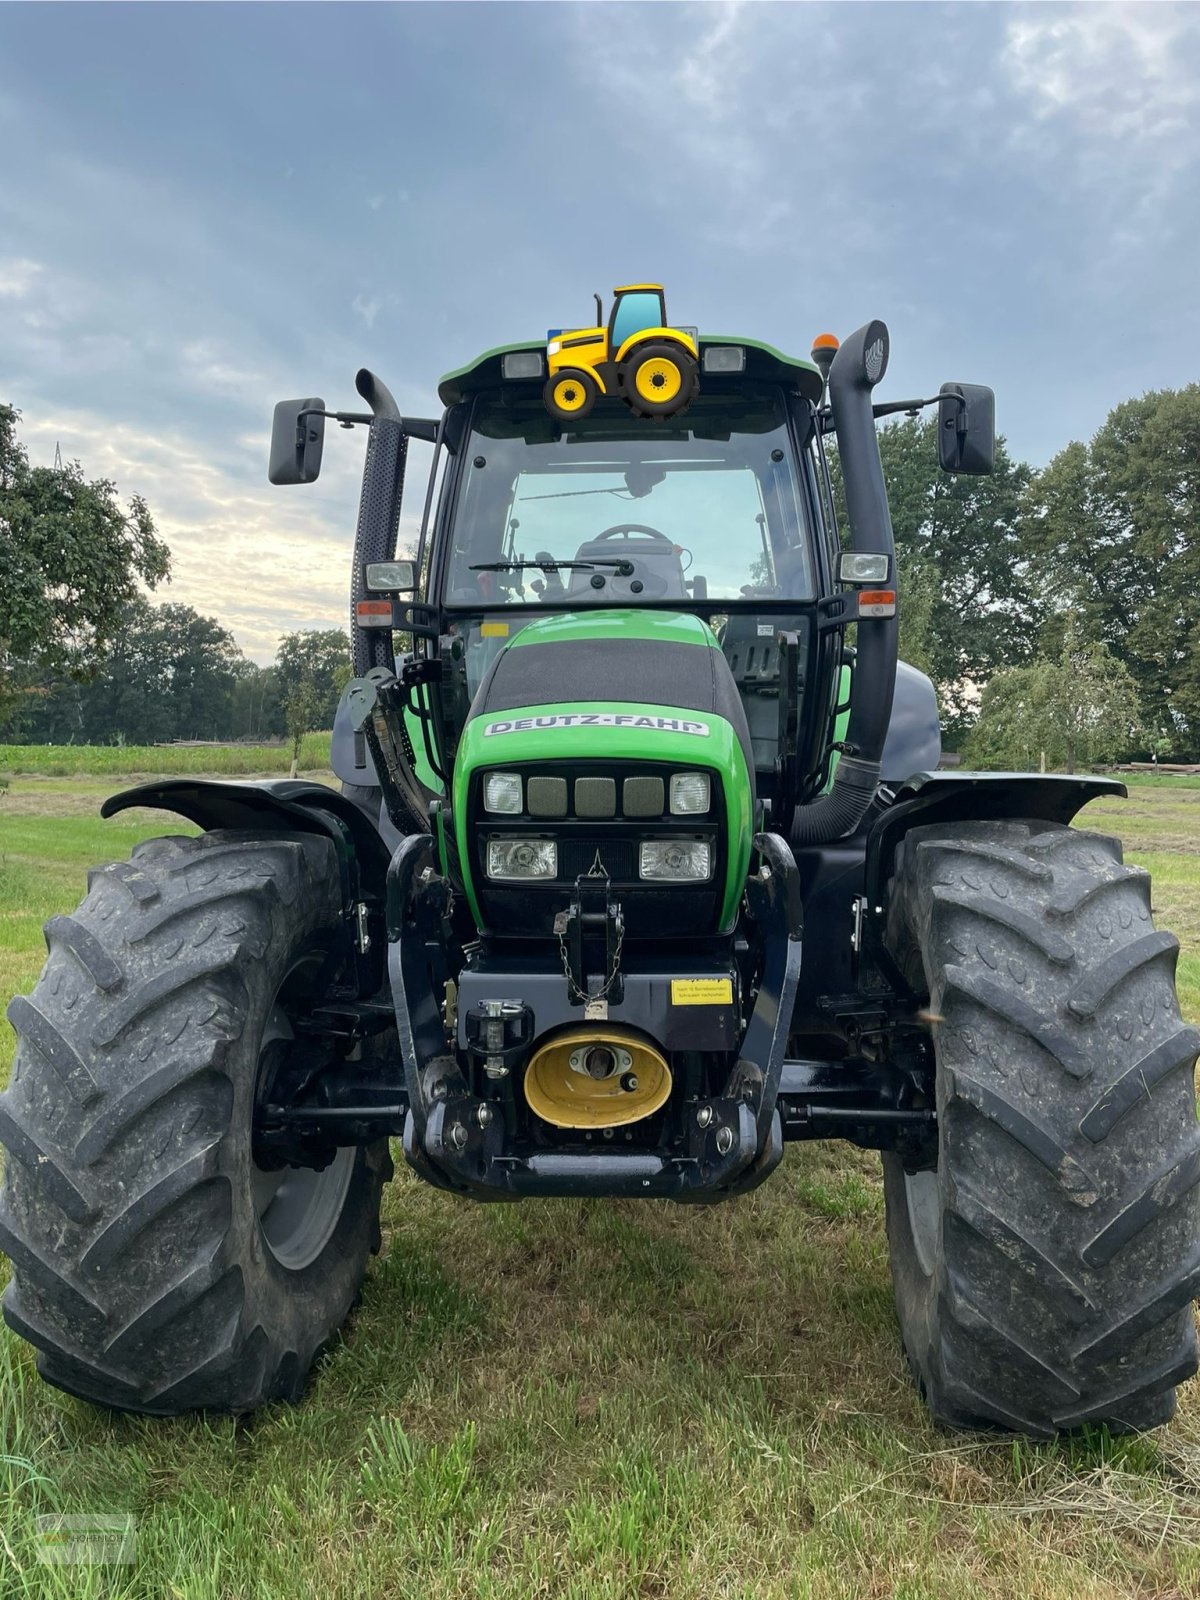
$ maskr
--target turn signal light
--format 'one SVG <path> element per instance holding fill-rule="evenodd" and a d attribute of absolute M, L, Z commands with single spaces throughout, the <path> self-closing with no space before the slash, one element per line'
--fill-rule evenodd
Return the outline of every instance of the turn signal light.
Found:
<path fill-rule="evenodd" d="M 890 617 L 896 614 L 897 595 L 895 590 L 860 590 L 859 595 L 859 617 Z"/>
<path fill-rule="evenodd" d="M 389 600 L 364 600 L 356 602 L 355 613 L 356 622 L 359 627 L 382 628 L 391 628 L 393 624 L 393 603 Z"/>

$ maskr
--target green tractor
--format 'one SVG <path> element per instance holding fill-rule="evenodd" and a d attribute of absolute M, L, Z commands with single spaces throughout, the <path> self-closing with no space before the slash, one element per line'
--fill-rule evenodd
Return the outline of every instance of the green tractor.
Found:
<path fill-rule="evenodd" d="M 316 397 L 276 407 L 270 478 L 304 484 L 318 476 L 326 418 L 370 428 L 353 565 L 353 668 L 332 737 L 339 790 L 314 782 L 158 781 L 110 798 L 103 813 L 157 806 L 202 830 L 141 843 L 130 860 L 94 870 L 81 908 L 46 925 L 50 957 L 35 990 L 8 1008 L 20 1045 L 0 1116 L 6 1158 L 0 1241 L 13 1266 L 3 1310 L 51 1382 L 94 1403 L 136 1412 L 239 1411 L 294 1396 L 355 1303 L 379 1230 L 391 1139 L 429 1184 L 479 1202 L 587 1194 L 710 1203 L 743 1195 L 772 1176 L 789 1141 L 838 1138 L 881 1152 L 899 1329 L 918 1385 L 938 1422 L 1049 1435 L 1093 1423 L 1134 1430 L 1164 1422 L 1198 1358 L 1191 1303 L 1200 1281 L 1200 1144 L 1192 1069 L 1200 1034 L 1182 1023 L 1173 985 L 1177 940 L 1152 926 L 1149 882 L 1111 839 L 1070 825 L 1091 798 L 1125 792 L 1111 779 L 939 771 L 940 735 L 930 682 L 897 659 L 895 551 L 875 429 L 879 415 L 935 404 L 940 464 L 951 473 L 990 471 L 995 440 L 991 391 L 949 383 L 932 400 L 873 402 L 889 358 L 887 328 L 875 321 L 806 362 L 746 339 L 699 339 L 699 389 L 686 414 L 649 423 L 609 396 L 576 421 L 547 412 L 543 344 L 498 348 L 441 381 L 439 420 L 406 419 L 377 377 L 358 373 L 363 412 L 330 414 Z M 416 559 L 396 559 L 408 439 L 434 445 Z M 845 487 L 846 527 L 837 528 L 825 451 L 835 435 Z"/>

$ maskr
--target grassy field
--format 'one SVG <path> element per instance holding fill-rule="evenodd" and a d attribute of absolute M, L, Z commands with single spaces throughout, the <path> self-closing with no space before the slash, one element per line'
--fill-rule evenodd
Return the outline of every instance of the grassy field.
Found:
<path fill-rule="evenodd" d="M 292 753 L 289 745 L 163 746 L 14 745 L 0 743 L 0 775 L 37 775 L 49 777 L 119 775 L 123 776 L 196 774 L 249 776 L 288 774 Z M 329 767 L 330 733 L 306 734 L 301 747 L 299 766 L 302 771 Z"/>
<path fill-rule="evenodd" d="M 369 1274 L 363 1304 L 299 1408 L 275 1408 L 243 1425 L 224 1420 L 141 1421 L 101 1414 L 40 1384 L 25 1345 L 0 1332 L 0 1596 L 213 1597 L 381 1596 L 711 1600 L 749 1596 L 914 1600 L 1182 1597 L 1200 1595 L 1200 1384 L 1188 1386 L 1177 1421 L 1151 1438 L 1113 1441 L 1102 1435 L 1051 1447 L 932 1429 L 905 1372 L 891 1304 L 877 1159 L 847 1149 L 792 1145 L 778 1175 L 757 1193 L 712 1211 L 652 1203 L 558 1201 L 472 1208 L 400 1175 L 385 1196 L 385 1247 Z M 93 808 L 118 782 L 19 777 L 0 806 L 0 997 L 31 987 L 43 956 L 41 921 L 76 904 L 87 866 L 119 856 L 163 823 L 145 812 L 99 822 Z M 1089 809 L 1085 823 L 1124 835 L 1130 859 L 1154 870 L 1157 916 L 1185 941 L 1180 983 L 1186 1012 L 1200 1021 L 1200 786 L 1158 782 Z M 130 1512 L 136 1519 L 136 1566 L 52 1569 L 35 1563 L 32 1517 L 51 1512 Z M 11 1032 L 0 1043 L 0 1083 L 7 1077 Z"/>

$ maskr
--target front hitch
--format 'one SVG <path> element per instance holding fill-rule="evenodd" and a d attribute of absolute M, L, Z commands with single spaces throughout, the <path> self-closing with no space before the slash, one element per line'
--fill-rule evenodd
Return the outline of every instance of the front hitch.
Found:
<path fill-rule="evenodd" d="M 747 884 L 747 904 L 761 950 L 752 1012 L 728 1080 L 719 1094 L 668 1102 L 674 1135 L 654 1148 L 620 1148 L 616 1140 L 629 1130 L 608 1128 L 578 1138 L 571 1149 L 534 1148 L 515 1141 L 503 1101 L 474 1093 L 456 1058 L 440 1002 L 446 984 L 445 939 L 449 890 L 434 868 L 432 842 L 428 835 L 412 835 L 398 846 L 388 873 L 389 974 L 410 1109 L 402 1141 L 407 1162 L 428 1182 L 483 1200 L 591 1194 L 661 1197 L 694 1202 L 717 1201 L 756 1186 L 775 1168 L 783 1152 L 783 1130 L 777 1102 L 789 1024 L 799 979 L 802 923 L 798 872 L 785 840 L 763 833 L 753 840 L 761 865 Z M 515 1005 L 544 992 L 549 975 L 531 971 L 527 986 L 518 971 L 508 978 Z M 596 880 L 597 907 L 589 907 L 605 924 L 590 931 L 610 939 L 606 880 Z M 514 1010 L 514 1039 L 505 1038 L 495 1053 L 498 1068 L 516 1066 Z M 638 973 L 627 975 L 627 1005 L 638 991 Z M 612 1001 L 608 1020 L 619 1024 L 623 1004 Z M 558 991 L 567 987 L 560 972 Z"/>

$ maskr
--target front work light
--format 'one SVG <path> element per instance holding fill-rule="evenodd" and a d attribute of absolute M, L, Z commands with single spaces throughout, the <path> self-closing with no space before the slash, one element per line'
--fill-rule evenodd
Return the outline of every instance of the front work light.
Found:
<path fill-rule="evenodd" d="M 391 561 L 367 563 L 365 567 L 365 584 L 368 591 L 377 593 L 414 591 L 415 587 L 415 563 L 410 560 L 395 560 Z"/>
<path fill-rule="evenodd" d="M 673 774 L 670 779 L 669 802 L 670 812 L 675 815 L 708 813 L 711 796 L 710 778 L 706 772 L 685 772 Z"/>
<path fill-rule="evenodd" d="M 849 584 L 867 584 L 878 585 L 886 582 L 889 574 L 889 557 L 883 553 L 844 552 L 839 556 L 838 575 L 841 582 Z"/>
<path fill-rule="evenodd" d="M 544 360 L 541 352 L 533 349 L 506 353 L 502 358 L 502 375 L 505 380 L 538 379 L 544 375 Z"/>
<path fill-rule="evenodd" d="M 552 839 L 489 839 L 487 849 L 487 874 L 490 879 L 507 880 L 554 879 L 557 875 L 557 847 Z"/>
<path fill-rule="evenodd" d="M 522 780 L 519 773 L 493 772 L 486 777 L 484 788 L 484 808 L 489 813 L 519 814 L 522 809 Z"/>
<path fill-rule="evenodd" d="M 644 840 L 639 847 L 639 875 L 644 880 L 671 881 L 707 881 L 711 874 L 711 846 L 706 840 Z"/>
<path fill-rule="evenodd" d="M 706 373 L 721 374 L 740 374 L 745 370 L 746 358 L 745 348 L 741 346 L 706 346 L 702 353 L 702 368 Z"/>

